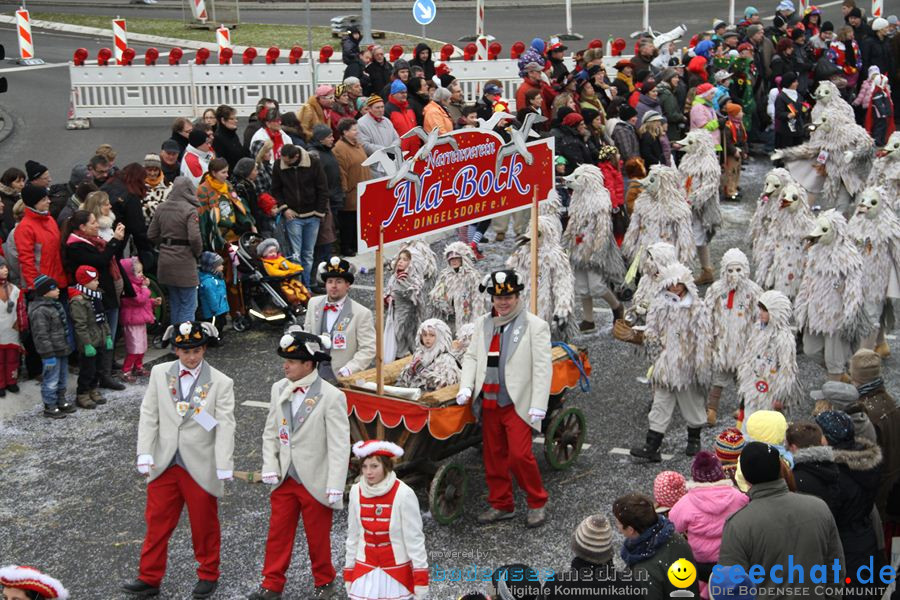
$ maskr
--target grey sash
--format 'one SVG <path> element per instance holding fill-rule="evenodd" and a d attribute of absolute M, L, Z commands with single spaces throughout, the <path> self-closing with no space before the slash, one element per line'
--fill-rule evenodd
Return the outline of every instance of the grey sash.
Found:
<path fill-rule="evenodd" d="M 174 389 L 173 400 L 175 403 L 185 401 L 189 403 L 188 411 L 182 417 L 182 425 L 192 418 L 194 411 L 199 405 L 197 401 L 205 397 L 211 384 L 211 374 L 209 365 L 204 361 L 201 365 L 200 370 L 192 385 L 186 399 L 182 393 L 182 388 L 180 382 L 179 361 L 174 361 L 168 372 L 168 377 L 170 385 L 170 390 Z"/>
<path fill-rule="evenodd" d="M 288 395 L 287 399 L 283 402 L 282 407 L 284 419 L 292 424 L 291 434 L 296 435 L 302 427 L 319 403 L 321 396 L 322 379 L 320 375 L 308 388 L 302 406 L 298 408 L 296 415 L 292 414 L 292 405 L 291 398 L 293 394 Z"/>
<path fill-rule="evenodd" d="M 328 334 L 329 338 L 333 339 L 334 331 L 339 328 L 346 336 L 346 331 L 353 315 L 351 298 L 347 297 L 344 302 L 340 312 L 335 320 L 331 330 L 326 330 L 327 326 L 327 319 L 324 307 L 328 303 L 327 299 L 322 305 L 320 315 L 319 334 Z M 318 370 L 321 377 L 330 383 L 337 384 L 337 380 L 330 360 L 326 361 L 321 361 L 318 366 Z M 331 349 L 325 351 L 330 357 Z"/>

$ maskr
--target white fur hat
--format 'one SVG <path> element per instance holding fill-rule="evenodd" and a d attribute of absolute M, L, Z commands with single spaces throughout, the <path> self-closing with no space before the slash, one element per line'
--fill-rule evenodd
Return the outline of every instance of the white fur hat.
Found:
<path fill-rule="evenodd" d="M 874 19 L 871 25 L 872 32 L 877 32 L 888 27 L 890 25 L 887 19 L 881 17 L 877 17 L 879 18 Z"/>
<path fill-rule="evenodd" d="M 746 255 L 739 248 L 731 248 L 722 255 L 720 266 L 724 270 L 729 265 L 736 264 L 749 270 L 749 261 Z"/>
<path fill-rule="evenodd" d="M 404 455 L 404 450 L 399 446 L 392 442 L 380 440 L 369 440 L 367 441 L 359 441 L 354 444 L 352 448 L 354 455 L 362 459 L 371 456 L 386 456 L 392 458 L 398 458 Z"/>

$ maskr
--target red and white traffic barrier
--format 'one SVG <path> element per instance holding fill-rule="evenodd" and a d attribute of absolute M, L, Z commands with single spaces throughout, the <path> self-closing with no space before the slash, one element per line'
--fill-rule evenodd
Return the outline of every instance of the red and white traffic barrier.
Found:
<path fill-rule="evenodd" d="M 205 0 L 191 0 L 192 13 L 195 19 L 205 23 L 208 19 L 208 15 L 205 4 Z"/>
<path fill-rule="evenodd" d="M 222 24 L 216 31 L 216 40 L 219 50 L 220 64 L 230 64 L 230 60 L 233 54 L 232 43 L 231 44 L 230 30 Z"/>
<path fill-rule="evenodd" d="M 883 0 L 872 0 L 872 16 L 875 18 L 883 17 Z"/>
<path fill-rule="evenodd" d="M 35 54 L 31 29 L 31 24 L 29 11 L 23 8 L 16 11 L 18 41 L 21 60 L 30 60 L 35 58 Z"/>
<path fill-rule="evenodd" d="M 113 46 L 114 56 L 117 65 L 123 65 L 124 63 L 123 57 L 125 52 L 128 47 L 127 36 L 126 19 L 117 18 L 112 20 L 112 26 L 114 42 Z"/>

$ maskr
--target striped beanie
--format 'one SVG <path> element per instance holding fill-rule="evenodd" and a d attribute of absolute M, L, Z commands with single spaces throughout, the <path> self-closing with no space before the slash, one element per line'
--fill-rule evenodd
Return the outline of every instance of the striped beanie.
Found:
<path fill-rule="evenodd" d="M 745 440 L 740 430 L 736 428 L 728 428 L 718 435 L 715 442 L 715 453 L 723 465 L 736 465 L 745 444 Z"/>
<path fill-rule="evenodd" d="M 380 95 L 374 94 L 370 96 L 367 98 L 366 103 L 367 106 L 371 106 L 380 102 L 383 104 L 384 100 Z"/>

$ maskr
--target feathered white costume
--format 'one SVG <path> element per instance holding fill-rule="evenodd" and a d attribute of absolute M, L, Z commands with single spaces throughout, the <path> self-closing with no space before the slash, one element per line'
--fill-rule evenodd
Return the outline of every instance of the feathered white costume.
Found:
<path fill-rule="evenodd" d="M 900 298 L 900 220 L 884 201 L 881 188 L 868 188 L 862 193 L 854 215 L 848 224 L 848 234 L 855 242 L 863 260 L 862 286 L 865 293 L 865 309 L 871 323 L 879 325 L 877 330 L 861 341 L 861 348 L 877 349 L 881 355 L 890 354 L 884 335 L 885 326 L 889 329 L 893 327 L 893 315 L 890 309 L 889 299 Z"/>
<path fill-rule="evenodd" d="M 681 148 L 684 154 L 678 167 L 691 209 L 692 217 L 692 232 L 703 272 L 701 278 L 703 283 L 711 283 L 714 276 L 707 245 L 722 222 L 719 202 L 722 168 L 716 155 L 715 146 L 708 131 L 704 129 L 697 129 L 690 132 L 674 145 Z"/>
<path fill-rule="evenodd" d="M 449 326 L 439 319 L 428 319 L 420 325 L 416 334 L 417 342 L 416 349 L 411 360 L 401 372 L 396 381 L 395 385 L 403 387 L 419 388 L 425 391 L 431 391 L 459 383 L 461 370 L 460 366 L 452 352 L 452 336 Z M 422 336 L 426 331 L 435 335 L 435 341 L 429 349 L 422 343 Z"/>
<path fill-rule="evenodd" d="M 761 288 L 751 279 L 749 262 L 745 254 L 737 248 L 731 248 L 723 254 L 720 264 L 720 277 L 710 285 L 705 295 L 704 302 L 710 314 L 711 330 L 713 373 L 712 383 L 707 400 L 707 417 L 709 425 L 715 425 L 723 388 L 734 379 L 742 356 L 742 352 L 755 318 L 757 299 L 762 292 Z"/>
<path fill-rule="evenodd" d="M 576 328 L 574 312 L 575 281 L 569 259 L 560 241 L 561 226 L 557 217 L 544 215 L 538 217 L 538 309 L 537 316 L 551 324 L 551 330 L 558 339 L 566 339 L 573 334 Z M 522 236 L 520 243 L 506 262 L 507 268 L 515 269 L 520 275 L 524 288 L 521 294 L 525 301 L 530 297 L 531 251 L 528 237 Z"/>
<path fill-rule="evenodd" d="M 660 287 L 650 306 L 644 337 L 644 346 L 653 364 L 650 379 L 654 393 L 652 407 L 648 416 L 649 426 L 646 445 L 642 448 L 632 448 L 631 455 L 659 461 L 658 450 L 677 404 L 688 426 L 688 455 L 694 455 L 700 449 L 700 428 L 706 424 L 705 403 L 705 388 L 709 385 L 711 373 L 711 328 L 709 311 L 700 296 L 690 270 L 680 263 L 673 263 L 661 269 Z M 684 287 L 683 295 L 673 292 L 679 284 Z"/>
<path fill-rule="evenodd" d="M 642 321 L 647 313 L 652 300 L 660 290 L 661 278 L 660 274 L 663 268 L 677 261 L 675 248 L 667 242 L 656 242 L 645 249 L 640 263 L 641 277 L 632 300 L 632 306 L 629 312 L 629 320 L 635 322 Z"/>
<path fill-rule="evenodd" d="M 806 238 L 816 222 L 808 203 L 806 190 L 792 181 L 782 189 L 775 212 L 772 213 L 765 237 L 765 242 L 758 250 L 756 257 L 757 268 L 756 279 L 763 289 L 774 289 L 780 291 L 792 300 L 797 296 L 805 267 L 807 251 Z"/>
<path fill-rule="evenodd" d="M 489 304 L 484 294 L 478 293 L 478 286 L 482 278 L 475 265 L 473 251 L 469 245 L 456 241 L 445 246 L 444 255 L 448 264 L 440 273 L 434 286 L 431 290 L 429 296 L 434 313 L 440 318 L 453 323 L 455 330 L 468 323 L 474 322 L 475 318 L 488 310 Z M 461 265 L 456 269 L 448 263 L 455 258 L 461 259 Z"/>
<path fill-rule="evenodd" d="M 805 269 L 795 304 L 795 319 L 803 334 L 804 353 L 824 363 L 830 379 L 839 379 L 844 372 L 853 344 L 870 333 L 872 326 L 864 310 L 863 263 L 859 252 L 847 232 L 847 222 L 841 214 L 834 210 L 829 210 L 817 216 L 815 228 L 807 235 L 812 245 L 808 251 Z"/>
<path fill-rule="evenodd" d="M 573 173 L 565 178 L 567 186 L 573 190 L 568 210 L 569 218 L 567 228 L 562 238 L 562 243 L 569 256 L 574 271 L 576 291 L 583 301 L 583 320 L 593 323 L 593 296 L 602 297 L 621 318 L 621 305 L 611 291 L 622 284 L 625 273 L 625 264 L 613 233 L 611 216 L 612 206 L 609 193 L 604 184 L 602 171 L 597 166 L 585 164 L 577 167 Z"/>
<path fill-rule="evenodd" d="M 687 202 L 685 190 L 676 168 L 660 165 L 654 165 L 642 182 L 642 190 L 636 199 L 632 216 L 622 244 L 622 252 L 629 260 L 633 260 L 635 255 L 656 242 L 667 242 L 675 246 L 677 259 L 684 264 L 689 265 L 695 260 L 696 252 L 692 231 L 691 216 L 691 207 Z"/>
<path fill-rule="evenodd" d="M 813 95 L 815 102 L 811 112 L 811 119 L 814 121 L 828 109 L 829 112 L 834 112 L 841 113 L 849 119 L 854 120 L 855 118 L 853 107 L 841 96 L 840 91 L 835 84 L 826 80 L 819 82 Z"/>
<path fill-rule="evenodd" d="M 882 197 L 896 214 L 900 209 L 900 131 L 895 131 L 888 139 L 884 147 L 878 150 L 867 179 L 867 187 L 882 187 Z"/>
<path fill-rule="evenodd" d="M 766 175 L 763 190 L 758 200 L 750 225 L 750 235 L 752 258 L 758 270 L 759 257 L 761 250 L 766 243 L 770 224 L 774 214 L 778 211 L 785 186 L 795 181 L 789 172 L 782 168 L 774 168 Z"/>
<path fill-rule="evenodd" d="M 814 178 L 810 180 L 810 160 L 819 176 L 823 178 L 821 198 L 817 203 L 826 209 L 836 208 L 843 214 L 848 213 L 850 202 L 862 190 L 874 156 L 874 143 L 870 135 L 839 107 L 835 105 L 825 108 L 819 116 L 814 119 L 811 126 L 813 130 L 809 141 L 797 146 L 777 150 L 773 155 L 773 160 L 784 159 L 788 164 L 788 168 L 801 184 L 809 190 L 817 190 L 820 182 Z"/>
<path fill-rule="evenodd" d="M 406 356 L 414 351 L 416 344 L 415 332 L 423 317 L 425 308 L 423 296 L 426 302 L 428 297 L 424 290 L 423 259 L 422 255 L 408 248 L 403 248 L 410 252 L 411 260 L 405 272 L 399 273 L 394 269 L 385 288 L 385 299 L 388 304 L 386 319 L 389 329 L 393 330 L 395 342 L 394 352 L 386 350 L 385 361 L 391 361 L 395 358 Z"/>
<path fill-rule="evenodd" d="M 796 406 L 803 393 L 798 381 L 795 335 L 790 325 L 792 314 L 791 301 L 783 294 L 775 289 L 761 293 L 757 303 L 763 306 L 768 314 L 768 323 L 763 323 L 758 317 L 741 347 L 744 353 L 737 368 L 738 392 L 744 402 L 744 424 L 753 412 L 781 407 L 789 410 Z"/>
<path fill-rule="evenodd" d="M 405 249 L 409 251 L 413 257 L 413 261 L 421 274 L 423 284 L 420 293 L 420 305 L 422 311 L 419 316 L 420 321 L 427 316 L 425 313 L 428 306 L 428 292 L 434 287 L 439 271 L 437 256 L 426 241 L 420 238 L 416 238 L 406 242 L 401 246 L 401 250 Z"/>

